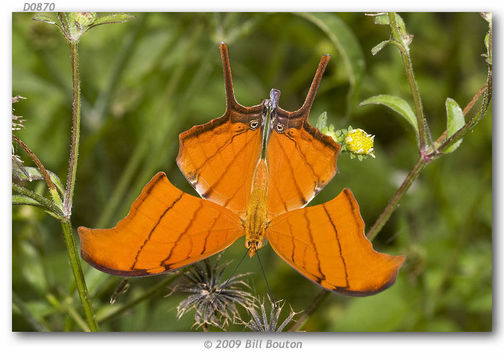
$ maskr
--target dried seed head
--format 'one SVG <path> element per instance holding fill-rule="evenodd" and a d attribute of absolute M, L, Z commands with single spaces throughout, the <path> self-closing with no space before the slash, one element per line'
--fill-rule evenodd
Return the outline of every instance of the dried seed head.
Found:
<path fill-rule="evenodd" d="M 244 325 L 251 330 L 257 332 L 282 332 L 285 327 L 289 324 L 298 313 L 294 312 L 291 307 L 290 312 L 280 325 L 278 325 L 281 317 L 282 310 L 285 304 L 284 300 L 276 301 L 272 301 L 268 295 L 267 299 L 265 298 L 257 305 L 252 306 L 247 309 L 251 316 L 250 322 L 243 322 Z M 267 307 L 269 307 L 269 318 Z M 266 302 L 268 302 L 269 306 L 266 306 Z"/>
<path fill-rule="evenodd" d="M 205 260 L 192 266 L 189 270 L 183 273 L 186 282 L 174 287 L 173 292 L 177 291 L 191 294 L 177 305 L 177 317 L 181 318 L 188 310 L 195 309 L 194 326 L 199 327 L 211 325 L 223 329 L 240 316 L 237 305 L 247 308 L 253 306 L 254 299 L 252 294 L 249 291 L 249 286 L 241 279 L 249 274 L 243 274 L 235 275 L 225 280 L 221 279 L 227 264 L 219 264 L 220 254 L 216 262 L 212 264 L 209 260 Z"/>

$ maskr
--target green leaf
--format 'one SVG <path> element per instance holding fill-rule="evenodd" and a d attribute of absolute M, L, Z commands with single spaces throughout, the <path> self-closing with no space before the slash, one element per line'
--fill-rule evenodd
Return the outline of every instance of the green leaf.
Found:
<path fill-rule="evenodd" d="M 32 19 L 36 21 L 47 22 L 45 23 L 52 24 L 56 24 L 56 20 L 51 17 L 41 13 L 36 13 L 33 17 Z"/>
<path fill-rule="evenodd" d="M 374 18 L 374 24 L 379 25 L 389 25 L 389 18 L 388 14 L 384 13 L 380 13 L 378 14 L 371 14 L 368 16 L 373 16 Z"/>
<path fill-rule="evenodd" d="M 45 207 L 37 201 L 25 195 L 13 194 L 12 197 L 12 204 L 15 205 L 30 205 L 34 206 Z"/>
<path fill-rule="evenodd" d="M 365 66 L 365 62 L 362 49 L 358 40 L 350 28 L 337 16 L 331 13 L 298 13 L 297 15 L 301 16 L 314 24 L 318 27 L 326 34 L 336 47 L 342 56 L 349 77 L 350 87 L 347 99 L 347 104 L 346 117 L 349 116 L 356 101 L 363 75 Z"/>
<path fill-rule="evenodd" d="M 62 219 L 62 215 L 58 214 L 57 214 L 45 205 L 30 197 L 25 195 L 19 194 L 13 194 L 12 197 L 12 205 L 24 205 L 35 206 L 40 208 L 53 217 L 59 220 Z"/>
<path fill-rule="evenodd" d="M 96 19 L 91 27 L 94 27 L 99 25 L 117 23 L 123 23 L 128 21 L 134 18 L 134 16 L 132 15 L 120 13 L 121 14 L 113 14 L 101 17 L 97 19 Z"/>
<path fill-rule="evenodd" d="M 373 14 L 365 14 L 374 18 L 374 23 L 377 25 L 389 25 L 390 21 L 388 13 L 377 13 Z M 407 32 L 406 31 L 406 29 L 404 21 L 400 15 L 396 13 L 395 14 L 396 22 L 401 31 Z"/>
<path fill-rule="evenodd" d="M 373 56 L 375 55 L 385 47 L 390 41 L 391 40 L 387 40 L 383 41 L 378 44 L 371 49 L 371 52 Z"/>
<path fill-rule="evenodd" d="M 446 101 L 447 123 L 447 137 L 449 137 L 456 133 L 457 131 L 465 125 L 465 121 L 462 109 L 460 107 L 456 101 L 448 97 Z M 452 152 L 458 148 L 462 142 L 462 138 L 456 142 L 445 149 L 444 153 L 448 153 Z"/>
<path fill-rule="evenodd" d="M 408 102 L 401 98 L 397 96 L 389 95 L 378 95 L 369 98 L 361 102 L 359 105 L 360 106 L 371 104 L 377 104 L 384 105 L 395 111 L 400 114 L 403 118 L 407 120 L 409 124 L 413 127 L 417 136 L 418 136 L 418 126 L 417 122 L 416 117 L 411 107 Z"/>
<path fill-rule="evenodd" d="M 30 176 L 28 177 L 27 178 L 25 174 L 21 172 L 17 173 L 18 178 L 23 181 L 44 180 L 44 178 L 42 174 L 38 168 L 34 167 L 24 167 L 24 168 Z M 52 172 L 47 170 L 49 176 L 55 185 L 59 192 L 63 195 L 65 192 L 64 188 L 58 176 Z"/>

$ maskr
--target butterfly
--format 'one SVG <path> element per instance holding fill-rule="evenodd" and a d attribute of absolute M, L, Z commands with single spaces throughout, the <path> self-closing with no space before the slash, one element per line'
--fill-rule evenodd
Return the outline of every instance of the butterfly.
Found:
<path fill-rule="evenodd" d="M 345 189 L 331 201 L 315 206 L 305 207 L 312 198 L 326 186 L 336 173 L 336 164 L 340 146 L 330 137 L 323 134 L 309 124 L 308 116 L 330 56 L 326 54 L 322 57 L 303 105 L 297 110 L 289 113 L 278 105 L 280 90 L 272 89 L 269 98 L 254 106 L 246 107 L 239 104 L 235 99 L 227 44 L 221 43 L 220 48 L 223 67 L 226 97 L 226 111 L 222 116 L 202 125 L 197 125 L 179 135 L 180 146 L 177 161 L 180 170 L 201 197 L 195 197 L 180 190 L 170 183 L 165 173 L 158 172 L 144 188 L 132 205 L 127 216 L 110 229 L 93 229 L 79 227 L 78 231 L 81 241 L 81 254 L 84 260 L 101 271 L 122 276 L 141 276 L 159 274 L 197 262 L 223 250 L 245 234 L 245 246 L 251 258 L 267 242 L 279 256 L 300 273 L 326 289 L 348 295 L 363 296 L 377 293 L 392 285 L 405 258 L 376 252 L 364 233 L 364 225 L 357 202 L 349 189 Z"/>

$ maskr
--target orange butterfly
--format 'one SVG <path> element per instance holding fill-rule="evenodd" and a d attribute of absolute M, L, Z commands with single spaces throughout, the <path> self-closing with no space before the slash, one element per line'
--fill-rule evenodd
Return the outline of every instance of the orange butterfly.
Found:
<path fill-rule="evenodd" d="M 251 107 L 244 107 L 235 100 L 227 47 L 223 42 L 220 46 L 224 72 L 227 105 L 225 115 L 180 134 L 180 146 L 177 162 L 180 169 L 202 198 L 194 197 L 174 187 L 163 172 L 159 172 L 144 188 L 133 204 L 128 215 L 112 229 L 97 229 L 79 228 L 82 257 L 94 267 L 108 273 L 124 276 L 140 276 L 158 274 L 196 262 L 224 250 L 238 238 L 245 235 L 245 245 L 251 258 L 264 244 L 263 239 L 267 239 L 276 253 L 304 276 L 327 289 L 349 295 L 370 295 L 383 290 L 394 283 L 398 270 L 405 258 L 376 252 L 364 234 L 364 225 L 357 203 L 350 189 L 344 189 L 335 199 L 320 205 L 304 207 L 335 175 L 337 157 L 341 147 L 330 137 L 322 134 L 308 123 L 309 112 L 323 74 L 330 57 L 323 55 L 303 106 L 298 111 L 290 112 L 278 107 L 279 91 L 272 89 L 269 99 Z"/>

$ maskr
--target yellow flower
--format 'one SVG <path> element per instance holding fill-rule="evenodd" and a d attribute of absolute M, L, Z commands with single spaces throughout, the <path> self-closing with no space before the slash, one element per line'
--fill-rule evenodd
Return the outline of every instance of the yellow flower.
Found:
<path fill-rule="evenodd" d="M 348 131 L 344 141 L 347 149 L 351 152 L 358 155 L 369 155 L 374 157 L 373 150 L 374 152 L 374 135 L 367 134 L 364 130 L 360 129 L 355 129 Z"/>

